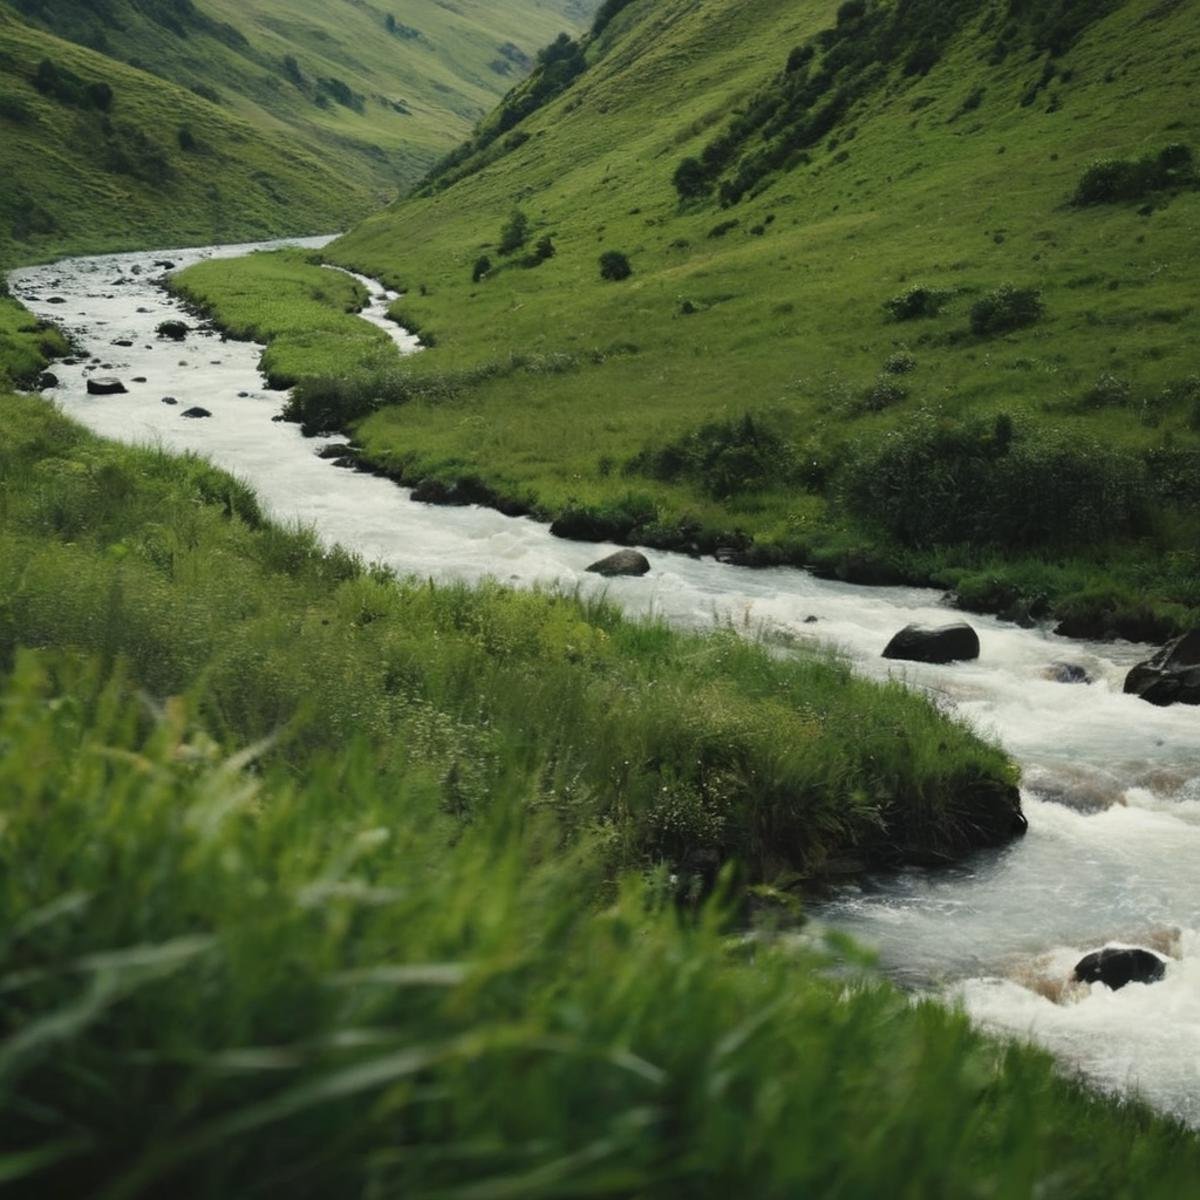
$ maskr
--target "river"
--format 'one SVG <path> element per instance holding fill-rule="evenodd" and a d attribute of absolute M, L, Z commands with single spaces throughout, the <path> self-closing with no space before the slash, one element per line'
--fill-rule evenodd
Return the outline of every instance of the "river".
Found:
<path fill-rule="evenodd" d="M 181 268 L 204 258 L 243 255 L 253 246 L 88 257 L 11 273 L 11 291 L 36 313 L 65 327 L 87 357 L 52 369 L 60 384 L 46 394 L 98 435 L 200 454 L 251 482 L 274 518 L 312 525 L 322 537 L 406 573 L 442 580 L 494 578 L 520 586 L 539 584 L 606 592 L 632 614 L 654 614 L 686 628 L 721 622 L 834 645 L 870 677 L 898 674 L 1001 743 L 1022 764 L 1029 834 L 1017 844 L 954 869 L 872 878 L 842 890 L 814 910 L 816 919 L 877 948 L 882 969 L 906 988 L 959 1001 L 978 1022 L 998 1031 L 1030 1037 L 1103 1088 L 1140 1092 L 1150 1103 L 1200 1128 L 1200 709 L 1158 709 L 1121 693 L 1124 673 L 1149 652 L 1145 646 L 1072 642 L 984 617 L 971 618 L 983 642 L 979 662 L 946 667 L 888 664 L 879 655 L 892 633 L 911 621 L 940 622 L 955 619 L 936 592 L 904 588 L 864 588 L 824 581 L 794 569 L 754 571 L 674 554 L 654 553 L 648 578 L 602 581 L 584 570 L 607 549 L 552 538 L 545 526 L 478 508 L 435 508 L 415 503 L 394 484 L 317 459 L 322 441 L 305 440 L 295 426 L 275 421 L 283 396 L 265 389 L 257 365 L 261 348 L 198 330 L 178 345 L 155 337 L 157 324 L 172 317 L 196 324 L 159 285 L 165 261 Z M 1067 985 L 1071 967 L 1084 952 L 1112 942 L 1153 946 L 1170 957 L 1164 981 L 1111 992 L 1103 986 Z M 405 354 L 416 349 L 416 340 L 385 319 L 390 293 L 367 280 L 373 297 L 365 317 L 389 331 Z M 1069 686 L 1046 678 L 1047 667 L 1059 661 L 1082 665 L 1094 682 Z M 121 377 L 129 393 L 95 398 L 86 393 L 87 373 Z M 212 412 L 205 420 L 181 415 L 194 404 Z"/>

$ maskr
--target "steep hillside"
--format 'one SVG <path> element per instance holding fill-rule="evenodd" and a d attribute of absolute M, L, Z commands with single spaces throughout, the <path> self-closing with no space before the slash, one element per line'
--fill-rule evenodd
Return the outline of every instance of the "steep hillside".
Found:
<path fill-rule="evenodd" d="M 607 27 L 580 45 L 563 43 L 462 149 L 438 166 L 419 194 L 370 219 L 334 247 L 332 256 L 410 290 L 395 314 L 422 328 L 435 348 L 348 410 L 369 456 L 406 478 L 470 476 L 552 518 L 564 533 L 711 549 L 721 544 L 754 561 L 793 561 L 861 579 L 920 579 L 958 588 L 963 602 L 1037 616 L 1055 610 L 1071 631 L 1156 633 L 1190 619 L 1200 601 L 1200 355 L 1191 262 L 1200 207 L 1190 149 L 1200 144 L 1194 89 L 1197 7 L 1159 0 L 874 3 L 639 0 L 606 6 Z"/>
<path fill-rule="evenodd" d="M 334 229 L 363 215 L 414 180 L 528 71 L 537 47 L 584 18 L 582 0 L 519 0 L 501 7 L 477 1 L 452 5 L 420 0 L 392 12 L 387 4 L 290 0 L 10 0 L 0 5 L 0 158 L 8 176 L 21 181 L 0 218 L 0 254 L 5 237 L 38 253 L 115 244 Z M 43 60 L 82 78 L 83 90 L 37 77 Z M 131 232 L 129 201 L 140 233 Z"/>

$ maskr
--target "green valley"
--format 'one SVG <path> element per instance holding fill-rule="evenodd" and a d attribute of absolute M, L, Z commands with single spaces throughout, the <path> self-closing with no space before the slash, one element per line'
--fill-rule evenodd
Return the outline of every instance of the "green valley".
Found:
<path fill-rule="evenodd" d="M 576 0 L 529 0 L 500 7 L 476 1 L 451 7 L 428 0 L 404 6 L 405 22 L 380 5 L 264 0 L 251 4 L 215 0 L 157 3 L 13 0 L 0 6 L 0 163 L 11 182 L 0 198 L 0 261 L 70 252 L 246 239 L 343 228 L 413 181 L 530 69 L 535 51 L 563 28 L 576 29 L 587 14 Z"/>
<path fill-rule="evenodd" d="M 724 547 L 748 562 L 795 562 L 850 579 L 929 581 L 956 591 L 964 603 L 1029 619 L 1055 615 L 1066 630 L 1158 637 L 1196 618 L 1200 414 L 1191 254 L 1198 205 L 1190 148 L 1200 143 L 1189 95 L 1195 15 L 1186 4 L 1060 4 L 1036 18 L 1017 4 L 911 6 L 904 18 L 864 17 L 855 6 L 708 2 L 621 5 L 602 32 L 547 66 L 489 121 L 512 131 L 464 146 L 412 197 L 366 221 L 328 253 L 407 292 L 395 312 L 434 345 L 394 378 L 320 401 L 325 420 L 341 409 L 370 459 L 409 481 L 470 475 L 573 534 L 712 551 Z M 609 249 L 628 256 L 631 278 L 604 280 L 597 261 Z M 519 248 L 501 252 L 502 231 L 518 208 L 526 225 Z M 546 238 L 554 256 L 531 253 Z"/>

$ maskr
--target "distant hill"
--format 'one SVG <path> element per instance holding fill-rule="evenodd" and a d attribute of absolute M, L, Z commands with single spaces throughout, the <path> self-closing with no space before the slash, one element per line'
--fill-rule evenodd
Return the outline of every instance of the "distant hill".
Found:
<path fill-rule="evenodd" d="M 416 179 L 529 71 L 536 50 L 561 31 L 579 28 L 593 5 L 575 0 L 361 2 L 357 0 L 9 0 L 0 3 L 0 168 L 17 185 L 0 196 L 0 255 L 186 239 L 236 237 L 337 228 L 368 212 Z M 42 61 L 53 63 L 66 83 L 36 76 Z"/>

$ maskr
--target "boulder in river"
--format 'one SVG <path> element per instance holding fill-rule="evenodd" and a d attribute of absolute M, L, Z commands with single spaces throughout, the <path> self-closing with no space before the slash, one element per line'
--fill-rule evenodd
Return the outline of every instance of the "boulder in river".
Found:
<path fill-rule="evenodd" d="M 1151 951 L 1139 948 L 1122 948 L 1110 947 L 1086 955 L 1075 967 L 1074 976 L 1076 981 L 1090 983 L 1102 982 L 1112 990 L 1118 990 L 1130 983 L 1151 983 L 1161 980 L 1165 973 L 1165 960 Z"/>
<path fill-rule="evenodd" d="M 417 502 L 443 506 L 468 506 L 471 502 L 460 490 L 456 484 L 449 484 L 433 478 L 427 478 L 418 482 L 412 493 L 412 499 Z"/>
<path fill-rule="evenodd" d="M 127 393 L 127 389 L 122 381 L 116 377 L 106 376 L 98 376 L 87 379 L 87 393 L 93 395 L 110 395 Z"/>
<path fill-rule="evenodd" d="M 1045 677 L 1050 681 L 1065 684 L 1078 684 L 1089 685 L 1094 681 L 1085 668 L 1077 664 L 1064 662 L 1054 662 L 1045 670 Z"/>
<path fill-rule="evenodd" d="M 154 266 L 161 269 L 169 271 L 174 269 L 177 264 L 173 261 L 164 259 L 155 261 Z"/>
<path fill-rule="evenodd" d="M 199 406 L 194 406 L 181 413 L 182 417 L 194 419 L 207 418 L 212 416 L 211 411 Z"/>
<path fill-rule="evenodd" d="M 37 386 L 38 390 L 47 390 L 59 387 L 59 380 L 57 376 L 49 372 L 44 372 L 39 377 L 37 381 Z"/>
<path fill-rule="evenodd" d="M 351 456 L 353 452 L 352 445 L 344 443 L 328 443 L 315 453 L 320 460 L 336 460 Z"/>
<path fill-rule="evenodd" d="M 651 571 L 651 565 L 648 559 L 638 551 L 630 549 L 623 549 L 588 566 L 586 571 L 608 577 L 642 577 Z"/>
<path fill-rule="evenodd" d="M 895 635 L 883 652 L 883 658 L 936 664 L 943 664 L 977 659 L 981 653 L 978 634 L 969 624 L 959 622 L 938 628 L 915 624 L 909 625 Z"/>
<path fill-rule="evenodd" d="M 141 376 L 133 377 L 132 382 L 139 384 L 144 384 L 148 382 L 147 377 Z"/>
<path fill-rule="evenodd" d="M 46 304 L 57 305 L 61 305 L 67 303 L 64 297 L 51 297 L 46 300 Z"/>
<path fill-rule="evenodd" d="M 132 340 L 123 338 L 121 339 L 115 339 L 112 344 L 115 346 L 125 348 L 131 348 L 134 344 Z"/>
<path fill-rule="evenodd" d="M 186 338 L 190 330 L 186 323 L 176 320 L 167 320 L 158 325 L 156 331 L 159 336 L 180 342 Z"/>
<path fill-rule="evenodd" d="M 171 406 L 175 406 L 179 403 L 175 397 L 167 396 L 162 398 L 161 402 L 165 405 Z"/>
<path fill-rule="evenodd" d="M 1124 691 L 1162 708 L 1177 703 L 1200 706 L 1200 629 L 1195 629 L 1171 642 L 1150 659 L 1134 667 L 1125 680 Z"/>

